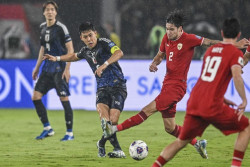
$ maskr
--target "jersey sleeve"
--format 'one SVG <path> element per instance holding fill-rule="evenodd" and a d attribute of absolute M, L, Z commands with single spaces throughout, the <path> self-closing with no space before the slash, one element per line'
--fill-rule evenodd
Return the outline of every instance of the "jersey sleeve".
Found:
<path fill-rule="evenodd" d="M 71 37 L 68 30 L 66 26 L 60 22 L 57 22 L 57 23 L 62 29 L 63 34 L 64 38 L 64 42 L 66 43 L 70 41 L 72 41 Z"/>
<path fill-rule="evenodd" d="M 80 59 L 84 59 L 86 54 L 86 52 L 87 50 L 85 46 L 83 47 L 82 47 L 80 51 L 77 53 L 77 57 Z"/>
<path fill-rule="evenodd" d="M 236 49 L 238 50 L 233 53 L 235 54 L 232 54 L 232 57 L 230 63 L 230 67 L 232 67 L 234 65 L 241 65 L 239 66 L 244 67 L 243 54 L 240 50 Z"/>
<path fill-rule="evenodd" d="M 160 47 L 159 51 L 160 49 L 160 53 L 161 52 L 165 53 L 166 52 L 165 49 L 165 44 L 167 40 L 167 34 L 165 34 L 162 40 Z"/>
<path fill-rule="evenodd" d="M 188 34 L 188 44 L 193 47 L 197 46 L 201 46 L 203 42 L 204 39 L 205 38 L 194 34 Z"/>
<path fill-rule="evenodd" d="M 112 41 L 106 38 L 100 38 L 100 41 L 102 41 L 102 45 L 104 48 L 106 50 L 112 54 L 114 54 L 115 50 L 116 51 L 121 49 Z"/>
<path fill-rule="evenodd" d="M 65 25 L 64 35 L 65 43 L 70 42 L 68 41 L 72 41 L 72 40 L 67 28 L 66 27 Z"/>
<path fill-rule="evenodd" d="M 43 46 L 44 44 L 44 42 L 43 42 L 41 34 L 40 35 L 40 45 Z"/>
<path fill-rule="evenodd" d="M 40 41 L 40 45 L 43 46 L 44 46 L 44 42 L 42 38 L 42 23 L 39 28 L 40 32 L 40 37 L 39 35 Z"/>

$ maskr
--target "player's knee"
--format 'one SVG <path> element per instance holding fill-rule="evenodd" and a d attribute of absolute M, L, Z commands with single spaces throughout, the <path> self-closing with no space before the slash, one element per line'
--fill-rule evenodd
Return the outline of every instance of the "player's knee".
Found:
<path fill-rule="evenodd" d="M 42 98 L 33 94 L 31 98 L 33 100 L 31 101 L 39 100 Z"/>
<path fill-rule="evenodd" d="M 66 97 L 60 97 L 60 101 L 68 101 L 68 96 L 64 96 Z"/>
<path fill-rule="evenodd" d="M 148 117 L 155 113 L 156 111 L 156 109 L 152 109 L 145 107 L 141 110 L 148 116 L 146 117 Z"/>

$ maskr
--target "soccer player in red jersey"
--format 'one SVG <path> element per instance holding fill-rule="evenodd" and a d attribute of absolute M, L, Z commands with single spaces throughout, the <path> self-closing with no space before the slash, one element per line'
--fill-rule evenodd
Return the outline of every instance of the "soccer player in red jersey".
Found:
<path fill-rule="evenodd" d="M 158 70 L 157 66 L 161 63 L 166 55 L 166 64 L 167 72 L 164 79 L 162 88 L 160 94 L 150 103 L 143 108 L 142 111 L 128 119 L 119 125 L 113 126 L 107 123 L 107 120 L 103 119 L 102 121 L 102 125 L 104 132 L 104 136 L 108 137 L 114 133 L 118 131 L 122 131 L 129 128 L 140 124 L 146 120 L 150 116 L 158 111 L 161 112 L 166 132 L 176 137 L 178 137 L 181 131 L 182 127 L 175 124 L 176 105 L 183 97 L 185 95 L 187 86 L 186 82 L 188 70 L 193 56 L 195 46 L 210 46 L 221 41 L 213 40 L 202 37 L 192 34 L 185 33 L 183 30 L 184 16 L 183 11 L 176 10 L 169 14 L 166 20 L 166 33 L 162 40 L 161 46 L 159 51 L 153 60 L 149 68 L 150 72 L 155 72 Z M 206 147 L 206 140 L 198 140 L 194 138 L 190 143 L 194 146 L 203 158 L 207 158 Z M 243 39 L 238 44 L 240 47 L 246 44 L 249 40 Z"/>
<path fill-rule="evenodd" d="M 153 165 L 153 167 L 160 167 L 173 158 L 175 154 L 187 145 L 191 140 L 197 136 L 201 136 L 205 129 L 211 124 L 214 126 L 226 135 L 239 132 L 235 145 L 232 163 L 232 167 L 240 167 L 243 159 L 244 153 L 247 148 L 250 137 L 250 130 L 249 119 L 243 115 L 247 102 L 243 80 L 241 76 L 242 68 L 247 62 L 250 57 L 245 55 L 243 60 L 243 53 L 238 49 L 234 45 L 240 35 L 240 25 L 237 19 L 233 18 L 229 18 L 224 21 L 222 31 L 223 42 L 218 43 L 207 49 L 204 58 L 201 74 L 196 84 L 191 93 L 187 106 L 187 110 L 182 130 L 178 139 L 164 149 Z M 242 103 L 235 109 L 232 108 L 225 104 L 224 94 L 232 77 L 236 89 L 242 101 Z"/>

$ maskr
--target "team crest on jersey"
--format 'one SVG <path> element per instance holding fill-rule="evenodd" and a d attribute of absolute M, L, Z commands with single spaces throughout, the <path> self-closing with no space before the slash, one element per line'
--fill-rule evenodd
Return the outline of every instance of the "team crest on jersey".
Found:
<path fill-rule="evenodd" d="M 108 44 L 111 49 L 114 45 L 115 47 L 115 43 L 111 42 Z"/>
<path fill-rule="evenodd" d="M 180 43 L 177 45 L 177 49 L 180 50 L 182 49 L 183 45 L 184 44 Z"/>

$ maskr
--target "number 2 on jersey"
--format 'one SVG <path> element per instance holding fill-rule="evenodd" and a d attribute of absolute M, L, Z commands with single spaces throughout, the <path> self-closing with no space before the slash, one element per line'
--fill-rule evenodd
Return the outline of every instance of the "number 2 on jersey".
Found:
<path fill-rule="evenodd" d="M 173 53 L 174 52 L 169 52 L 169 61 L 172 61 Z"/>
<path fill-rule="evenodd" d="M 211 58 L 211 56 L 208 56 L 205 61 L 205 65 L 202 73 L 201 78 L 203 81 L 212 82 L 214 79 L 216 75 L 221 62 L 222 57 L 220 57 L 216 56 Z"/>

